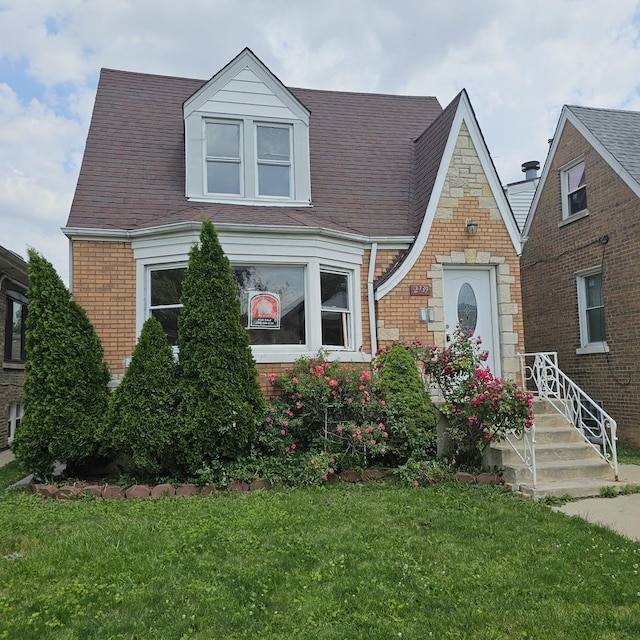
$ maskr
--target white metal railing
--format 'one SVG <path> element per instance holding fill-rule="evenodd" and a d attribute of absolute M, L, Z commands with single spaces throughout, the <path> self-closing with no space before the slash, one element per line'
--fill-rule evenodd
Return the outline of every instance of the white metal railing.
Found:
<path fill-rule="evenodd" d="M 535 489 L 537 485 L 537 476 L 535 454 L 535 424 L 519 433 L 509 432 L 502 433 L 502 437 L 532 474 L 532 485 Z"/>
<path fill-rule="evenodd" d="M 617 440 L 617 425 L 615 420 L 564 373 L 559 368 L 557 362 L 557 352 L 519 353 L 523 384 L 526 390 L 533 393 L 534 397 L 546 401 L 575 427 L 585 440 L 614 470 L 616 482 L 618 479 L 618 468 L 616 444 Z M 533 455 L 535 475 L 535 450 Z"/>

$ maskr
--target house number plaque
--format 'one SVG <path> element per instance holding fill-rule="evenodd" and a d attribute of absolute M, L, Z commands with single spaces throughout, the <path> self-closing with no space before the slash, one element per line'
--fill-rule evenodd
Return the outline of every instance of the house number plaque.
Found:
<path fill-rule="evenodd" d="M 425 296 L 429 295 L 430 291 L 429 285 L 425 284 L 413 284 L 409 286 L 409 290 L 410 296 Z"/>

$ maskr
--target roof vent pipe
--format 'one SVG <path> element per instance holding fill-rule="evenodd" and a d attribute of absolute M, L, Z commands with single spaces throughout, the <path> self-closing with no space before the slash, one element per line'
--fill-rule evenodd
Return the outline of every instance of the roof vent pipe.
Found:
<path fill-rule="evenodd" d="M 537 173 L 540 168 L 540 164 L 539 161 L 529 161 L 522 164 L 522 170 L 525 174 L 525 180 L 533 180 L 537 178 Z"/>

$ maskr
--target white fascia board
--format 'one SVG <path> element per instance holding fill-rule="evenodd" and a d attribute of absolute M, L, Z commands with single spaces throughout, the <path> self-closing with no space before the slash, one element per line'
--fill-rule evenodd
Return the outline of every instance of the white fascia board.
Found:
<path fill-rule="evenodd" d="M 374 242 L 378 243 L 378 248 L 391 249 L 406 249 L 416 239 L 412 236 L 379 236 L 371 237 L 319 227 L 310 227 L 267 225 L 255 225 L 228 223 L 214 223 L 214 226 L 219 233 L 231 234 L 235 232 L 246 239 L 254 235 L 262 236 L 266 235 L 271 236 L 275 235 L 316 238 L 331 238 L 361 245 L 369 245 Z M 71 227 L 62 227 L 62 232 L 70 239 L 119 242 L 136 240 L 148 237 L 158 239 L 189 233 L 194 233 L 198 239 L 201 228 L 201 222 L 190 221 L 132 230 L 94 229 Z"/>
<path fill-rule="evenodd" d="M 530 207 L 530 210 L 523 231 L 523 237 L 528 238 L 529 232 L 539 201 L 547 180 L 553 158 L 555 154 L 562 131 L 566 122 L 566 114 L 567 108 L 565 104 L 562 110 L 547 155 L 540 178 L 540 180 Z"/>
<path fill-rule="evenodd" d="M 183 114 L 185 118 L 195 111 L 199 110 L 212 96 L 225 86 L 245 68 L 249 68 L 273 93 L 277 97 L 303 122 L 308 125 L 310 112 L 260 60 L 246 47 L 239 55 L 230 62 L 183 103 Z"/>
<path fill-rule="evenodd" d="M 420 230 L 412 247 L 409 254 L 392 276 L 376 290 L 376 300 L 379 300 L 401 283 L 418 259 L 428 239 L 431 228 L 458 137 L 460 133 L 463 121 L 465 123 L 486 176 L 517 255 L 521 254 L 521 236 L 495 169 L 469 101 L 465 91 L 463 92 L 450 130 L 448 139 L 441 160 L 434 186 Z"/>
<path fill-rule="evenodd" d="M 608 150 L 600 141 L 568 107 L 567 110 L 567 119 L 610 166 L 615 173 L 625 182 L 638 197 L 640 197 L 640 185 Z M 588 174 L 587 176 L 587 186 L 588 184 Z"/>

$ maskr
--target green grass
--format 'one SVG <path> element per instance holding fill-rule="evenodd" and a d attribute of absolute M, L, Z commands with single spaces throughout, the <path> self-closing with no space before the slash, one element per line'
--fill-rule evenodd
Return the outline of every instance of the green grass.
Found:
<path fill-rule="evenodd" d="M 640 465 L 640 449 L 622 446 L 619 445 L 617 448 L 617 457 L 619 463 Z"/>
<path fill-rule="evenodd" d="M 497 488 L 443 484 L 426 489 L 411 489 L 389 484 L 215 494 L 209 497 L 148 500 L 62 502 L 0 491 L 0 638 L 129 639 L 421 639 L 425 638 L 486 639 L 623 639 L 640 637 L 640 545 L 607 530 L 555 512 L 544 505 L 517 498 Z"/>

